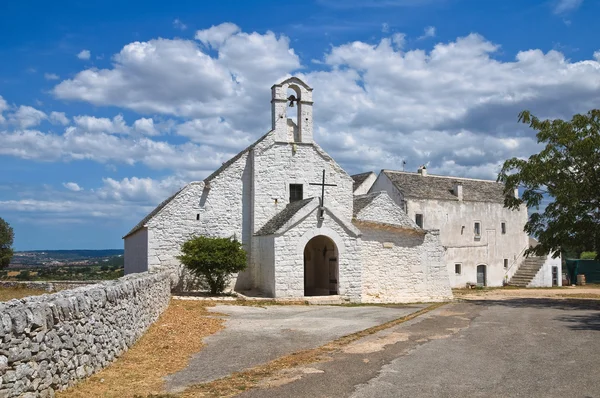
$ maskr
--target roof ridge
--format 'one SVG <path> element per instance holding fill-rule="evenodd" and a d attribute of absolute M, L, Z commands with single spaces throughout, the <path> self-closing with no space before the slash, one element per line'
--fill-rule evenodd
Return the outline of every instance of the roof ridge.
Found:
<path fill-rule="evenodd" d="M 457 179 L 462 180 L 475 181 L 493 183 L 502 184 L 496 181 L 484 179 L 479 179 L 467 177 L 448 176 L 433 174 L 428 174 L 423 178 L 428 177 L 442 178 L 451 179 Z M 386 173 L 390 172 L 393 173 L 411 175 L 420 176 L 419 172 L 411 172 L 394 170 L 386 169 L 382 169 L 382 172 Z"/>

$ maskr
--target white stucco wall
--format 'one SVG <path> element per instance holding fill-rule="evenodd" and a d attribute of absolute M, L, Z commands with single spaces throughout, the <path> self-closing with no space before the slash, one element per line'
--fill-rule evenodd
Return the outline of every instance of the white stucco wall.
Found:
<path fill-rule="evenodd" d="M 528 285 L 527 287 L 552 287 L 552 268 L 557 267 L 558 269 L 557 286 L 562 286 L 562 264 L 561 257 L 553 258 L 551 254 L 550 254 L 534 278 Z"/>
<path fill-rule="evenodd" d="M 340 296 L 354 302 L 360 301 L 362 272 L 360 258 L 360 243 L 358 239 L 352 236 L 346 228 L 338 223 L 332 216 L 330 212 L 326 211 L 324 220 L 319 222 L 317 214 L 318 210 L 314 209 L 307 217 L 284 234 L 275 237 L 275 297 L 304 297 L 304 249 L 307 243 L 315 236 L 324 235 L 334 241 L 338 251 L 338 290 Z"/>
<path fill-rule="evenodd" d="M 262 236 L 256 237 L 256 257 L 259 261 L 254 265 L 256 269 L 255 286 L 265 293 L 268 296 L 273 297 L 275 294 L 275 277 L 274 236 L 270 235 L 271 236 Z"/>
<path fill-rule="evenodd" d="M 416 214 L 423 214 L 423 229 L 439 229 L 441 243 L 447 250 L 445 256 L 451 287 L 464 287 L 467 282 L 475 283 L 477 279 L 477 265 L 486 265 L 488 286 L 502 286 L 506 275 L 509 279 L 523 260 L 522 254 L 529 244 L 528 237 L 523 228 L 527 220 L 527 212 L 524 207 L 517 211 L 506 209 L 502 203 L 459 201 L 431 200 L 404 198 L 383 172 L 378 177 L 370 192 L 384 190 L 399 206 L 404 207 L 409 217 L 414 221 Z M 481 234 L 479 240 L 475 239 L 473 224 L 477 221 L 481 224 Z M 455 275 L 455 264 L 461 264 L 461 275 Z M 501 222 L 506 222 L 506 234 L 501 233 Z M 504 269 L 504 259 L 508 259 L 508 270 Z"/>
<path fill-rule="evenodd" d="M 321 187 L 309 185 L 311 183 L 320 183 L 322 179 L 322 171 L 326 169 L 326 183 L 337 185 L 333 187 L 325 187 L 325 205 L 334 210 L 348 220 L 352 219 L 352 211 L 353 197 L 352 190 L 353 180 L 335 161 L 326 154 L 315 144 L 295 144 L 265 140 L 254 149 L 254 196 L 253 200 L 255 204 L 254 221 L 254 232 L 258 231 L 266 222 L 286 207 L 289 202 L 289 184 L 303 184 L 303 198 L 321 197 Z"/>
<path fill-rule="evenodd" d="M 427 302 L 444 301 L 452 297 L 443 256 L 443 249 L 439 241 L 438 231 L 422 234 L 415 232 L 380 229 L 361 226 L 362 235 L 361 240 L 363 272 L 362 302 L 371 303 L 414 302 Z"/>
<path fill-rule="evenodd" d="M 377 176 L 375 173 L 371 173 L 360 186 L 359 185 L 355 191 L 354 190 L 354 195 L 361 195 L 366 194 L 368 193 L 375 182 L 377 178 Z"/>
<path fill-rule="evenodd" d="M 127 276 L 127 274 L 138 273 L 148 271 L 148 232 L 146 228 L 142 228 L 133 234 L 124 239 L 124 271 Z"/>

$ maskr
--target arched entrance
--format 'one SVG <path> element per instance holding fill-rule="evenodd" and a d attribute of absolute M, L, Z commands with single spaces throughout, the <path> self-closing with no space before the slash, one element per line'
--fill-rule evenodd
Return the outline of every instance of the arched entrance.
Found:
<path fill-rule="evenodd" d="M 319 235 L 312 238 L 306 245 L 304 249 L 304 296 L 311 296 L 338 295 L 338 250 L 333 240 L 323 235 Z"/>
<path fill-rule="evenodd" d="M 480 286 L 485 286 L 487 285 L 486 280 L 487 280 L 486 269 L 486 265 L 478 265 L 477 268 L 477 285 Z"/>

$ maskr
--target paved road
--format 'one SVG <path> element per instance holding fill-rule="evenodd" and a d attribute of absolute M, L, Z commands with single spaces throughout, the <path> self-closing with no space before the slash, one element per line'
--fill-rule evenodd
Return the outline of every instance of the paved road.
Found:
<path fill-rule="evenodd" d="M 181 391 L 188 386 L 221 378 L 235 372 L 263 364 L 282 356 L 306 349 L 315 348 L 341 337 L 405 316 L 426 307 L 426 305 L 408 305 L 391 308 L 371 306 L 348 307 L 338 306 L 269 306 L 259 307 L 245 306 L 220 305 L 210 308 L 211 311 L 227 315 L 225 329 L 205 339 L 206 347 L 194 356 L 186 368 L 166 378 L 167 391 L 174 392 Z"/>
<path fill-rule="evenodd" d="M 347 347 L 344 352 L 334 354 L 330 361 L 283 373 L 277 378 L 264 383 L 262 388 L 248 391 L 240 397 L 460 397 L 600 397 L 600 302 L 579 300 L 533 299 L 469 302 L 450 304 L 403 324 L 360 340 Z"/>

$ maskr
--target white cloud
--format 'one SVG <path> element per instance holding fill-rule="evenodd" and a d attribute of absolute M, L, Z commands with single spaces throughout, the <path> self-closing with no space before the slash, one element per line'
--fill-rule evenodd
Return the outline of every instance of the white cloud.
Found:
<path fill-rule="evenodd" d="M 232 23 L 223 23 L 204 30 L 200 30 L 196 32 L 195 38 L 201 42 L 205 45 L 210 47 L 217 48 L 220 46 L 228 39 L 232 36 L 240 32 L 240 28 L 236 25 Z"/>
<path fill-rule="evenodd" d="M 427 38 L 431 38 L 435 37 L 436 33 L 436 28 L 432 26 L 429 26 L 424 29 L 424 34 L 418 38 L 418 40 L 422 40 Z"/>
<path fill-rule="evenodd" d="M 8 105 L 6 101 L 4 100 L 2 96 L 0 96 L 0 123 L 4 123 L 5 121 L 5 119 L 2 113 L 8 109 Z"/>
<path fill-rule="evenodd" d="M 182 30 L 182 31 L 187 29 L 187 25 L 183 23 L 177 18 L 173 21 L 173 27 L 177 29 Z"/>
<path fill-rule="evenodd" d="M 44 73 L 44 78 L 47 80 L 59 80 L 60 78 L 57 74 L 51 73 Z"/>
<path fill-rule="evenodd" d="M 24 129 L 32 127 L 39 125 L 42 121 L 47 119 L 47 115 L 43 112 L 29 106 L 20 106 L 14 113 L 9 115 L 9 122 L 18 126 Z"/>
<path fill-rule="evenodd" d="M 91 56 L 91 52 L 88 50 L 82 50 L 77 54 L 77 58 L 81 59 L 82 60 L 89 60 Z"/>
<path fill-rule="evenodd" d="M 68 183 L 63 183 L 62 185 L 69 190 L 72 191 L 76 192 L 84 190 L 76 183 L 72 182 L 66 182 Z"/>
<path fill-rule="evenodd" d="M 68 125 L 70 122 L 69 118 L 68 118 L 64 112 L 57 112 L 53 111 L 50 115 L 50 121 L 54 124 L 60 124 L 64 126 Z"/>
<path fill-rule="evenodd" d="M 112 119 L 89 116 L 75 116 L 73 119 L 75 124 L 82 132 L 115 134 L 124 133 L 128 133 L 129 129 L 122 115 L 119 114 Z"/>
<path fill-rule="evenodd" d="M 580 7 L 583 2 L 583 0 L 558 0 L 555 2 L 554 9 L 554 13 L 557 14 L 564 14 L 577 9 Z"/>
<path fill-rule="evenodd" d="M 139 178 L 137 177 L 125 178 L 119 181 L 111 178 L 103 178 L 103 187 L 96 191 L 99 198 L 103 200 L 111 200 L 119 202 L 137 202 L 155 204 L 159 203 L 184 186 L 187 182 L 175 176 L 171 176 L 161 180 L 156 180 L 149 178 Z"/>
<path fill-rule="evenodd" d="M 140 118 L 134 122 L 133 127 L 135 131 L 146 135 L 153 136 L 161 134 L 155 127 L 154 122 L 152 118 Z"/>

